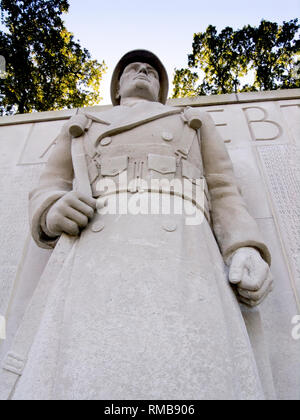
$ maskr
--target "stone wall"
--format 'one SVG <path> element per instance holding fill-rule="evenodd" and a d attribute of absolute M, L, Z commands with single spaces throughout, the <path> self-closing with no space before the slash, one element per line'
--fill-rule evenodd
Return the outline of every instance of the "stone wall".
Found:
<path fill-rule="evenodd" d="M 246 323 L 264 382 L 271 384 L 273 379 L 278 399 L 300 399 L 300 342 L 292 331 L 294 327 L 291 320 L 300 312 L 300 156 L 300 89 L 296 90 L 193 98 L 169 101 L 169 105 L 202 107 L 210 113 L 224 140 L 231 156 L 242 193 L 249 207 L 250 212 L 256 219 L 271 250 L 273 259 L 272 269 L 275 279 L 275 291 L 258 310 L 243 310 Z M 0 208 L 1 220 L 0 281 L 0 315 L 7 318 L 7 338 L 0 342 L 0 360 L 8 348 L 51 252 L 37 248 L 30 237 L 27 212 L 28 192 L 36 186 L 40 174 L 55 144 L 55 140 L 65 120 L 72 116 L 77 110 L 42 113 L 0 118 L 0 185 L 1 197 Z M 108 107 L 92 107 L 89 111 L 100 111 Z"/>

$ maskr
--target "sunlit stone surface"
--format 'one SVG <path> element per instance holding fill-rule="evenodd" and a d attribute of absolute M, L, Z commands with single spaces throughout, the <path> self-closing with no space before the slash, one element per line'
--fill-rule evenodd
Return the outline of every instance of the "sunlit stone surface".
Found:
<path fill-rule="evenodd" d="M 146 226 L 142 223 L 133 229 L 127 219 L 114 220 L 112 215 L 103 225 L 90 226 L 82 236 L 81 242 L 88 241 L 90 247 L 99 247 L 98 257 L 89 259 L 89 289 L 85 291 L 86 273 L 82 268 L 88 257 L 88 246 L 75 263 L 78 275 L 77 282 L 71 285 L 79 293 L 74 293 L 63 316 L 66 326 L 72 317 L 74 324 L 63 332 L 64 347 L 58 366 L 51 366 L 57 331 L 64 324 L 50 318 L 58 313 L 49 311 L 43 325 L 55 325 L 57 329 L 49 334 L 48 344 L 41 335 L 32 349 L 39 355 L 41 350 L 50 343 L 49 354 L 37 359 L 36 363 L 43 363 L 48 356 L 49 363 L 40 379 L 46 382 L 54 368 L 61 374 L 61 381 L 56 385 L 54 398 L 119 398 L 208 398 L 221 396 L 227 380 L 226 374 L 219 378 L 219 388 L 210 373 L 217 367 L 229 370 L 230 362 L 214 357 L 214 335 L 222 342 L 226 328 L 240 329 L 235 316 L 226 323 L 217 309 L 218 305 L 235 305 L 235 297 L 228 292 L 216 299 L 211 316 L 216 318 L 214 331 L 204 325 L 196 325 L 194 321 L 208 313 L 212 303 L 211 296 L 218 295 L 207 274 L 212 264 L 221 270 L 222 260 L 209 261 L 205 258 L 207 245 L 199 240 L 199 236 L 190 238 L 183 258 L 179 254 L 181 244 L 177 236 L 186 229 L 179 217 L 156 217 Z M 300 399 L 300 344 L 292 321 L 300 311 L 300 240 L 299 190 L 300 90 L 285 91 L 175 100 L 170 100 L 168 105 L 175 107 L 192 106 L 209 113 L 224 141 L 233 163 L 238 183 L 251 215 L 256 219 L 272 256 L 272 271 L 275 283 L 274 291 L 257 310 L 242 308 L 265 397 L 274 398 L 274 388 L 278 399 Z M 6 317 L 6 340 L 0 341 L 0 357 L 2 361 L 11 349 L 14 337 L 52 252 L 38 248 L 31 238 L 28 221 L 28 193 L 38 185 L 38 179 L 55 145 L 55 140 L 67 118 L 75 114 L 74 110 L 1 118 L 0 125 L 1 250 L 0 255 L 0 316 Z M 62 290 L 70 287 L 70 283 L 64 283 L 61 290 L 56 284 L 51 293 L 52 308 L 59 306 Z M 98 366 L 97 358 L 102 359 L 101 372 L 107 386 L 103 390 L 92 372 Z M 207 389 L 194 383 L 195 365 L 208 361 L 198 376 L 200 383 L 206 381 Z M 124 282 L 117 268 L 127 263 L 132 273 L 130 281 Z M 81 381 L 76 382 L 78 367 L 86 361 L 90 370 Z M 170 145 L 173 134 L 171 128 L 161 131 L 161 141 Z M 72 352 L 83 336 L 89 344 L 85 351 Z M 169 324 L 166 330 L 157 309 L 165 307 Z M 14 353 L 10 361 L 18 372 L 22 371 L 22 363 Z M 174 378 L 178 363 L 184 364 L 185 378 Z M 69 313 L 68 308 L 83 304 L 83 298 L 87 299 L 90 308 L 78 307 L 78 313 Z M 208 223 L 201 225 L 201 237 L 210 238 L 211 232 Z M 189 246 L 200 251 L 197 265 L 188 252 Z M 199 295 L 199 286 L 195 281 L 195 275 L 205 279 L 201 285 L 201 299 L 195 302 L 194 297 Z M 87 110 L 94 115 L 100 115 L 107 107 L 96 107 Z M 136 351 L 139 357 L 140 364 L 133 374 L 132 363 Z M 97 276 L 102 270 L 108 282 L 98 286 Z M 182 318 L 188 317 L 188 322 L 182 324 L 175 311 L 181 304 Z M 187 288 L 179 275 L 190 272 L 190 281 Z M 110 245 L 110 257 L 100 251 L 103 243 Z M 71 370 L 77 385 L 69 392 Z M 190 318 L 191 312 L 185 312 L 185 305 L 195 310 L 195 319 Z M 155 260 L 156 247 L 161 247 L 161 260 Z M 155 301 L 155 297 L 167 294 L 167 301 Z M 100 348 L 95 337 L 102 330 L 102 340 Z M 37 394 L 31 397 L 50 397 L 36 388 Z M 31 380 L 30 374 L 23 378 L 24 389 L 29 389 L 25 382 Z M 188 354 L 188 348 L 199 349 L 199 353 Z M 213 255 L 215 251 L 212 240 L 207 239 Z M 117 333 L 120 325 L 125 329 L 121 338 Z M 164 283 L 154 281 L 161 272 Z M 0 390 L 6 387 L 4 381 L 0 376 Z M 118 293 L 113 297 L 107 283 Z M 105 349 L 115 347 L 116 351 L 108 354 Z M 136 384 L 136 375 L 146 378 Z M 103 294 L 97 299 L 97 293 L 101 285 Z M 256 384 L 248 383 L 250 394 Z M 235 390 L 231 389 L 227 396 L 236 396 Z M 157 336 L 157 348 L 151 341 Z M 127 353 L 119 353 L 123 344 Z M 153 377 L 153 384 L 149 387 L 149 377 Z M 188 375 L 191 379 L 190 385 L 186 385 Z M 167 336 L 160 335 L 163 331 L 169 331 Z M 20 397 L 30 397 L 25 391 Z M 68 267 L 75 267 L 70 259 Z M 147 257 L 151 268 L 145 264 Z M 231 343 L 236 349 L 239 343 Z M 111 320 L 105 323 L 106 315 Z M 105 147 L 112 147 L 108 141 Z"/>

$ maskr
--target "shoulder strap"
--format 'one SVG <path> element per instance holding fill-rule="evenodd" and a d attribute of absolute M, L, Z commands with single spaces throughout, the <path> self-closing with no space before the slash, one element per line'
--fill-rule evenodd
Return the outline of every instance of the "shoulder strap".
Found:
<path fill-rule="evenodd" d="M 186 107 L 181 116 L 184 122 L 184 128 L 181 141 L 179 147 L 176 151 L 175 154 L 178 156 L 179 160 L 186 159 L 190 151 L 194 141 L 197 136 L 200 146 L 201 140 L 201 135 L 200 130 L 202 123 L 198 115 L 197 111 L 195 111 L 189 107 Z"/>

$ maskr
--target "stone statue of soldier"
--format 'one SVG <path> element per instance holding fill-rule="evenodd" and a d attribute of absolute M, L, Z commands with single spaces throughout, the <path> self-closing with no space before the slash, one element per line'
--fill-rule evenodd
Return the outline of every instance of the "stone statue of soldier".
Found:
<path fill-rule="evenodd" d="M 81 113 L 65 125 L 37 188 L 30 196 L 30 214 L 33 237 L 39 246 L 54 249 L 52 258 L 61 259 L 59 269 L 47 288 L 34 335 L 26 360 L 11 353 L 11 359 L 22 364 L 12 399 L 264 399 L 264 394 L 238 301 L 251 306 L 259 305 L 272 289 L 272 279 L 269 268 L 270 254 L 240 194 L 226 148 L 209 115 L 200 109 L 183 109 L 167 106 L 168 78 L 164 66 L 154 54 L 144 50 L 136 50 L 124 55 L 113 73 L 111 88 L 113 108 L 94 114 Z M 99 204 L 102 199 L 124 194 L 149 196 L 163 192 L 138 188 L 141 180 L 169 180 L 188 179 L 192 186 L 203 180 L 203 222 L 190 227 L 182 214 L 107 214 Z M 88 177 L 91 194 L 78 190 L 72 145 L 73 137 L 80 136 L 83 140 L 84 162 L 82 176 Z M 61 257 L 59 245 L 61 235 L 75 237 L 68 254 Z M 101 180 L 115 181 L 116 191 L 108 196 L 98 185 Z M 126 174 L 131 187 L 127 189 L 120 185 L 120 176 Z M 186 201 L 185 195 L 170 194 L 171 200 Z M 50 260 L 48 272 L 54 271 Z"/>

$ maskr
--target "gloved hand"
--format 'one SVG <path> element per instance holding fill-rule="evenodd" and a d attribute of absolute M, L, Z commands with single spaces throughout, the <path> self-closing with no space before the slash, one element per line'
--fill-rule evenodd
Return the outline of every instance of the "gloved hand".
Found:
<path fill-rule="evenodd" d="M 73 192 L 68 193 L 56 202 L 50 209 L 46 217 L 46 227 L 51 236 L 56 237 L 64 233 L 74 236 L 78 236 L 81 230 L 88 226 L 89 220 L 93 218 L 96 207 L 96 200 L 86 195 L 72 191 Z"/>
<path fill-rule="evenodd" d="M 273 289 L 273 278 L 268 265 L 262 258 L 259 252 L 255 248 L 245 247 L 237 250 L 232 256 L 229 262 L 229 281 L 233 284 L 237 286 L 237 291 L 239 299 L 241 302 L 251 307 L 259 305 L 268 295 Z"/>

